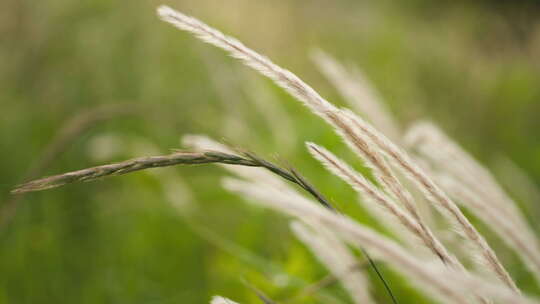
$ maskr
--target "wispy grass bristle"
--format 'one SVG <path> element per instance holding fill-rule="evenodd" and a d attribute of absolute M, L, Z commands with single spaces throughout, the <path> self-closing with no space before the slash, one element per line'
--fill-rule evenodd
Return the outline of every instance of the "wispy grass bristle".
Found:
<path fill-rule="evenodd" d="M 459 263 L 444 247 L 436 238 L 427 226 L 419 222 L 420 218 L 414 218 L 404 211 L 389 197 L 383 193 L 374 185 L 357 172 L 356 172 L 345 163 L 336 157 L 329 151 L 313 143 L 307 143 L 309 151 L 319 160 L 332 172 L 345 181 L 361 194 L 369 198 L 368 202 L 372 201 L 383 207 L 391 214 L 408 230 L 424 242 L 425 246 L 429 248 L 442 262 L 458 269 L 465 269 Z"/>
<path fill-rule="evenodd" d="M 309 225 L 296 221 L 291 223 L 291 228 L 297 238 L 303 242 L 313 252 L 320 262 L 326 266 L 332 273 L 335 277 L 339 279 L 355 303 L 360 304 L 367 303 L 375 303 L 370 295 L 367 280 L 363 273 L 356 271 L 351 271 L 358 263 L 356 258 L 352 255 L 348 247 L 330 231 L 321 224 L 316 222 Z"/>
<path fill-rule="evenodd" d="M 414 150 L 431 165 L 433 172 L 432 174 L 443 188 L 460 203 L 466 207 L 495 232 L 507 244 L 520 256 L 524 263 L 540 283 L 540 248 L 538 240 L 514 202 L 504 191 L 487 169 L 480 164 L 447 136 L 437 127 L 433 123 L 422 122 L 413 125 L 407 134 L 406 140 L 410 146 L 414 146 Z"/>
<path fill-rule="evenodd" d="M 427 173 L 423 170 L 409 157 L 407 153 L 390 141 L 382 134 L 376 130 L 368 123 L 352 113 L 347 112 L 347 115 L 356 127 L 370 139 L 378 147 L 379 151 L 388 157 L 396 167 L 402 170 L 403 174 L 415 184 L 424 194 L 426 198 L 455 224 L 458 231 L 462 232 L 463 237 L 475 245 L 483 259 L 486 266 L 489 267 L 502 282 L 517 292 L 520 292 L 515 283 L 497 257 L 495 253 L 482 236 L 445 192 L 437 185 Z"/>

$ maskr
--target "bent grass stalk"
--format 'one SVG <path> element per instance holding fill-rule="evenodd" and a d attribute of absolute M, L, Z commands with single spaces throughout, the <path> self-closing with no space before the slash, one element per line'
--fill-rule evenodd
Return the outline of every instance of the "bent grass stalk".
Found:
<path fill-rule="evenodd" d="M 59 187 L 68 184 L 85 181 L 90 181 L 109 176 L 120 175 L 142 170 L 154 168 L 178 165 L 195 165 L 215 163 L 243 166 L 264 168 L 278 176 L 295 184 L 311 195 L 324 207 L 335 212 L 337 212 L 329 201 L 293 168 L 287 170 L 279 167 L 249 152 L 243 152 L 243 156 L 236 155 L 223 152 L 213 151 L 204 151 L 200 152 L 177 152 L 173 154 L 138 158 L 133 159 L 122 162 L 98 166 L 47 177 L 29 182 L 18 186 L 11 192 L 15 194 L 20 194 L 28 192 L 39 191 Z M 388 284 L 374 263 L 366 252 L 360 248 L 363 252 L 379 278 L 383 283 L 392 300 L 393 303 L 397 303 L 391 290 Z"/>
<path fill-rule="evenodd" d="M 183 164 L 184 165 L 189 165 L 215 163 L 220 163 L 233 164 L 247 166 L 258 166 L 255 161 L 244 158 L 238 156 L 214 151 L 208 151 L 204 152 L 177 152 L 173 154 L 138 158 L 116 163 L 93 167 L 52 176 L 28 182 L 20 185 L 15 188 L 11 192 L 15 194 L 44 190 L 59 187 L 68 184 L 84 181 L 90 181 L 109 176 L 120 175 L 142 170 L 153 168 L 171 166 Z"/>
<path fill-rule="evenodd" d="M 204 151 L 200 152 L 178 152 L 166 155 L 155 156 L 136 158 L 121 162 L 103 165 L 65 173 L 31 181 L 15 187 L 11 192 L 14 194 L 19 194 L 50 189 L 77 182 L 90 181 L 110 176 L 121 175 L 142 170 L 163 167 L 179 165 L 195 165 L 217 163 L 229 165 L 233 165 L 264 168 L 278 176 L 299 186 L 318 200 L 321 204 L 330 209 L 335 210 L 330 202 L 297 172 L 293 169 L 286 170 L 270 162 L 265 160 L 250 152 L 243 152 L 243 156 L 216 151 Z"/>

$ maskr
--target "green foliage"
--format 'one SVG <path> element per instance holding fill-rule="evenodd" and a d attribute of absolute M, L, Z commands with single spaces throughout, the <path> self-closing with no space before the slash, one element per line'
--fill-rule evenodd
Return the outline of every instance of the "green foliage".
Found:
<path fill-rule="evenodd" d="M 303 142 L 309 140 L 324 144 L 358 168 L 362 167 L 326 126 L 275 86 L 232 62 L 221 52 L 201 47 L 200 43 L 160 23 L 154 15 L 154 1 L 83 1 L 49 0 L 40 1 L 6 0 L 0 4 L 0 101 L 3 109 L 0 124 L 2 171 L 0 175 L 0 204 L 10 200 L 9 189 L 26 177 L 26 172 L 38 162 L 45 147 L 70 118 L 97 105 L 116 104 L 139 109 L 134 115 L 122 116 L 99 123 L 70 143 L 65 152 L 49 163 L 43 175 L 53 174 L 144 154 L 140 146 L 159 147 L 161 154 L 178 147 L 181 134 L 203 133 L 252 150 L 265 157 L 276 155 L 292 164 L 347 214 L 381 229 L 355 204 L 356 196 L 346 185 L 331 175 L 307 154 Z M 205 303 L 216 293 L 244 303 L 257 303 L 256 296 L 242 282 L 242 278 L 279 301 L 292 298 L 306 286 L 328 274 L 290 233 L 285 217 L 250 205 L 221 189 L 220 178 L 227 173 L 212 166 L 165 168 L 163 175 L 145 172 L 23 196 L 9 225 L 0 230 L 0 303 Z M 354 1 L 305 3 L 237 0 L 235 5 L 205 1 L 183 1 L 175 5 L 216 25 L 295 71 L 337 104 L 342 100 L 320 76 L 306 56 L 313 45 L 361 66 L 402 121 L 431 116 L 485 163 L 502 154 L 512 159 L 536 180 L 540 181 L 540 104 L 539 39 L 536 19 L 515 20 L 484 4 L 444 3 L 434 18 L 431 5 L 419 0 L 409 9 L 394 3 L 367 4 Z M 278 142 L 245 91 L 244 79 L 255 79 L 276 101 L 292 120 L 291 147 Z M 398 275 L 381 264 L 385 276 L 401 303 L 430 303 Z M 537 286 L 526 284 L 527 273 L 507 248 L 501 246 L 501 257 L 526 292 L 539 293 Z M 163 181 L 182 184 L 186 195 L 177 197 L 186 212 L 173 208 Z M 102 135 L 113 135 L 112 150 L 106 158 L 98 158 L 91 142 Z M 377 300 L 389 302 L 380 284 L 370 272 Z M 337 285 L 321 290 L 347 302 L 347 296 Z M 223 93 L 223 84 L 211 76 L 219 69 L 232 93 Z M 306 297 L 297 303 L 323 303 L 317 297 Z M 534 209 L 528 218 L 537 219 L 539 208 Z"/>

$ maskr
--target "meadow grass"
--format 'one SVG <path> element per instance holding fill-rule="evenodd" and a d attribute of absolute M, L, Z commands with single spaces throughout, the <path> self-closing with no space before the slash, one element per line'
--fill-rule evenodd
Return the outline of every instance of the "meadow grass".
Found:
<path fill-rule="evenodd" d="M 233 38 L 227 36 L 198 20 L 161 5 L 157 11 L 161 19 L 181 29 L 192 33 L 202 40 L 223 49 L 277 84 L 329 124 L 370 171 L 374 180 L 356 171 L 329 151 L 313 143 L 307 143 L 308 150 L 332 172 L 352 186 L 362 197 L 364 201 L 382 212 L 377 213 L 393 223 L 388 226 L 402 225 L 406 232 L 400 242 L 391 239 L 335 210 L 331 203 L 314 187 L 294 169 L 285 169 L 248 152 L 231 153 L 231 149 L 203 137 L 187 138 L 199 152 L 177 152 L 167 155 L 138 158 L 52 176 L 22 184 L 12 191 L 16 194 L 52 188 L 75 182 L 84 181 L 158 167 L 214 163 L 241 166 L 232 170 L 243 180 L 224 179 L 224 187 L 253 201 L 297 218 L 292 227 L 297 235 L 332 272 L 342 283 L 356 303 L 373 303 L 366 278 L 359 272 L 347 273 L 356 263 L 349 246 L 361 248 L 410 278 L 418 289 L 445 303 L 491 302 L 512 303 L 537 303 L 532 298 L 523 295 L 491 247 L 454 201 L 460 202 L 493 228 L 518 254 L 535 277 L 539 277 L 540 256 L 536 237 L 513 202 L 484 167 L 479 164 L 433 126 L 421 124 L 406 134 L 399 134 L 397 124 L 360 73 L 353 69 L 349 71 L 329 56 L 319 51 L 315 54 L 314 59 L 329 79 L 352 105 L 356 105 L 375 126 L 349 110 L 336 107 L 293 73 L 277 65 Z M 441 215 L 440 220 L 450 224 L 469 250 L 466 257 L 457 257 L 438 237 L 442 232 L 430 226 L 419 209 L 419 205 L 426 202 Z M 283 179 L 297 185 L 320 204 L 315 204 L 279 179 Z M 424 255 L 410 248 L 423 245 L 432 254 Z M 466 260 L 477 262 L 480 267 L 472 268 L 463 266 Z M 226 298 L 215 297 L 211 303 L 228 303 Z M 413 193 L 419 193 L 423 196 L 420 201 Z"/>

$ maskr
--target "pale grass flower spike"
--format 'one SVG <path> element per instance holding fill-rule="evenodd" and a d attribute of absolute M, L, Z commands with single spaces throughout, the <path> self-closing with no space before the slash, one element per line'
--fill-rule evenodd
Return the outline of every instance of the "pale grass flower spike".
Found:
<path fill-rule="evenodd" d="M 498 259 L 492 249 L 450 198 L 432 180 L 420 167 L 413 163 L 409 156 L 366 122 L 349 111 L 339 110 L 329 102 L 323 98 L 312 88 L 291 72 L 278 66 L 265 57 L 248 48 L 236 39 L 227 36 L 196 19 L 185 15 L 165 6 L 160 6 L 157 11 L 162 20 L 172 24 L 178 28 L 192 33 L 200 39 L 225 50 L 262 74 L 270 78 L 336 128 L 338 132 L 364 159 L 368 159 L 374 167 L 381 171 L 380 180 L 405 206 L 412 216 L 419 219 L 418 215 L 415 210 L 411 195 L 400 183 L 382 157 L 384 155 L 409 178 L 413 181 L 432 203 L 451 218 L 462 232 L 464 237 L 476 245 L 485 265 L 490 268 L 501 281 L 519 294 L 518 288 Z"/>
<path fill-rule="evenodd" d="M 434 124 L 426 122 L 419 122 L 411 127 L 405 136 L 405 141 L 431 168 L 432 174 L 443 188 L 460 203 L 471 211 L 495 232 L 499 235 L 501 239 L 519 255 L 525 264 L 540 283 L 540 246 L 537 238 L 514 201 L 509 197 L 488 170 L 480 164 L 447 136 Z"/>

